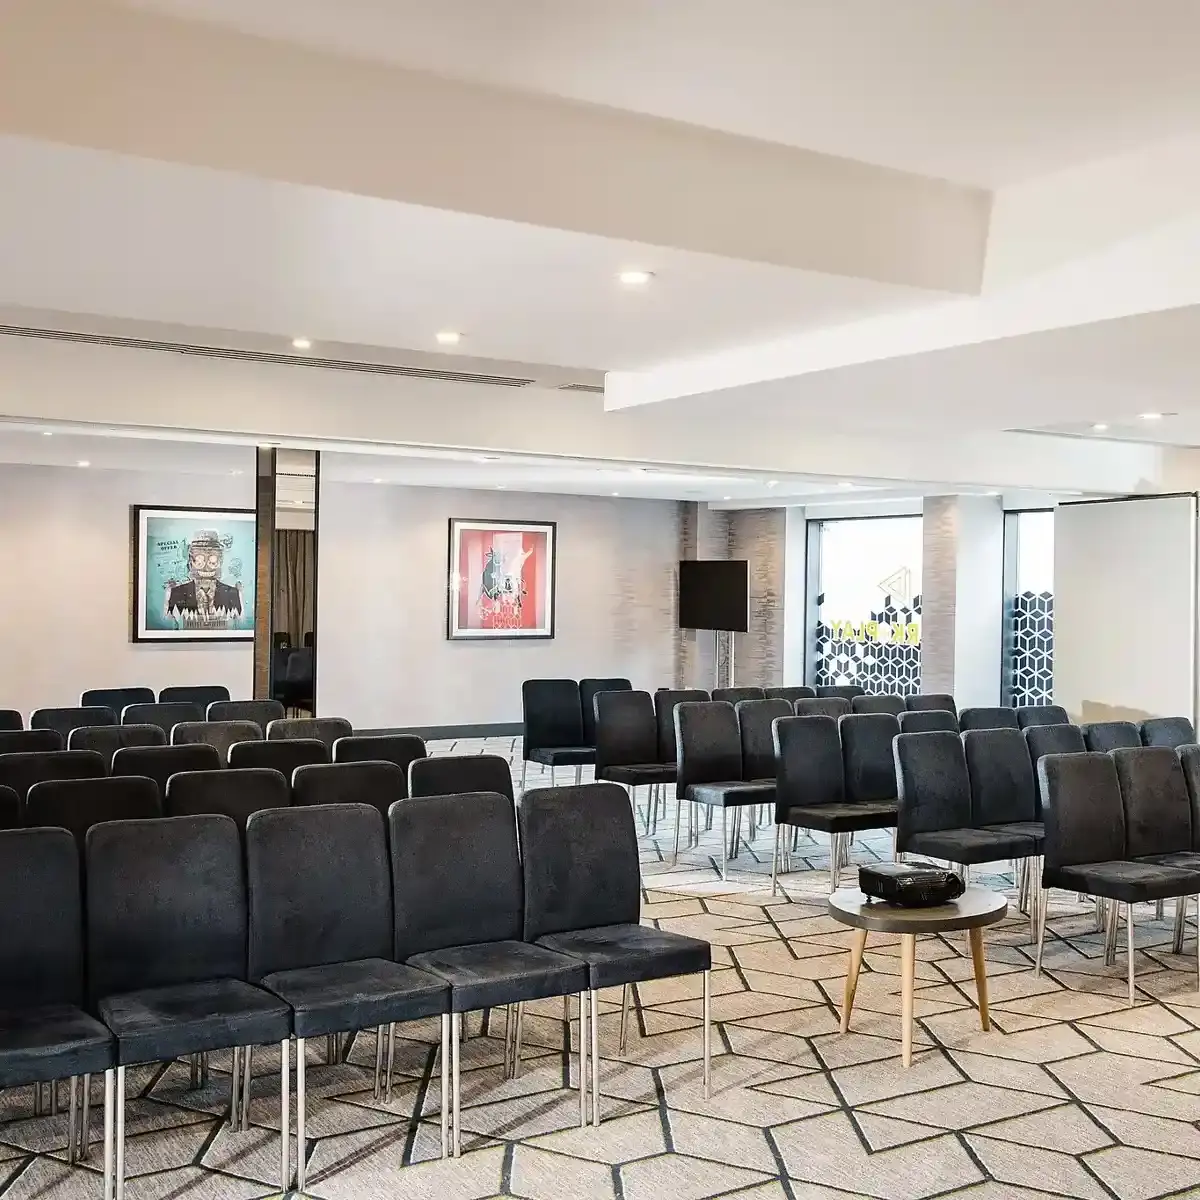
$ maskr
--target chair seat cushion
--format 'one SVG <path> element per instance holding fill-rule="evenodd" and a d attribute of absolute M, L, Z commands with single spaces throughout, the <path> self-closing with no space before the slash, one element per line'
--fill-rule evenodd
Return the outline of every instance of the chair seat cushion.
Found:
<path fill-rule="evenodd" d="M 0 1089 L 77 1075 L 102 1073 L 114 1064 L 113 1036 L 100 1022 L 74 1006 L 53 1006 L 37 1009 L 0 1012 Z"/>
<path fill-rule="evenodd" d="M 166 986 L 104 997 L 98 1004 L 98 1014 L 117 1039 L 117 1063 L 124 1064 L 169 1060 L 182 1055 L 237 1046 L 265 1044 L 285 1040 L 291 1033 L 291 1011 L 286 1003 L 270 993 L 237 979 L 219 979 L 190 984 Z"/>
<path fill-rule="evenodd" d="M 1146 861 L 1111 861 L 1099 863 L 1062 867 L 1046 867 L 1043 871 L 1043 885 L 1113 899 L 1126 904 L 1200 893 L 1200 870 L 1185 870 Z"/>
<path fill-rule="evenodd" d="M 665 764 L 639 764 L 637 765 L 615 765 L 598 769 L 597 774 L 598 779 L 634 787 L 676 782 L 676 766 Z"/>
<path fill-rule="evenodd" d="M 275 972 L 264 977 L 260 985 L 280 997 L 292 1008 L 294 1034 L 306 1038 L 424 1018 L 449 1012 L 449 988 L 445 981 L 413 968 L 382 959 L 362 960 Z"/>
<path fill-rule="evenodd" d="M 794 806 L 787 809 L 781 823 L 830 833 L 853 832 L 872 829 L 896 827 L 897 821 L 897 805 L 895 801 L 861 801 L 857 802 L 839 802 L 808 806 Z"/>
<path fill-rule="evenodd" d="M 706 941 L 637 924 L 619 924 L 547 935 L 539 939 L 537 944 L 584 962 L 588 965 L 590 988 L 595 989 L 703 972 L 711 968 L 711 945 Z"/>
<path fill-rule="evenodd" d="M 549 766 L 574 765 L 585 765 L 594 763 L 596 755 L 595 746 L 580 746 L 578 747 L 553 747 L 532 749 L 529 753 L 529 760 Z"/>
<path fill-rule="evenodd" d="M 1200 871 L 1200 852 L 1194 851 L 1178 851 L 1169 853 L 1139 857 L 1135 861 L 1193 871 Z"/>
<path fill-rule="evenodd" d="M 712 782 L 689 785 L 686 790 L 686 799 L 692 802 L 718 807 L 731 807 L 774 802 L 775 781 L 735 781 Z"/>
<path fill-rule="evenodd" d="M 451 1012 L 467 1012 L 521 1002 L 582 992 L 588 989 L 586 965 L 537 945 L 516 941 L 499 941 L 424 952 L 409 959 L 409 965 L 445 980 L 451 986 Z"/>
<path fill-rule="evenodd" d="M 1028 821 L 996 824 L 983 826 L 984 830 L 1030 838 L 1034 842 L 1038 852 L 1040 853 L 1044 840 L 1044 823 L 1039 821 Z"/>
<path fill-rule="evenodd" d="M 975 828 L 954 829 L 914 833 L 900 849 L 962 864 L 984 863 L 1006 859 L 1032 857 L 1036 852 L 1035 842 L 1028 836 L 991 829 Z"/>

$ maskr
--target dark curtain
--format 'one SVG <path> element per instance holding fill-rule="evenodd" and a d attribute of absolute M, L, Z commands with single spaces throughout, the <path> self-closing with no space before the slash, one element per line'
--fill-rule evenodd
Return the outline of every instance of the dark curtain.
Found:
<path fill-rule="evenodd" d="M 305 635 L 314 631 L 315 600 L 315 534 L 312 530 L 284 529 L 275 532 L 275 581 L 273 633 L 288 633 L 292 647 L 302 646 Z"/>

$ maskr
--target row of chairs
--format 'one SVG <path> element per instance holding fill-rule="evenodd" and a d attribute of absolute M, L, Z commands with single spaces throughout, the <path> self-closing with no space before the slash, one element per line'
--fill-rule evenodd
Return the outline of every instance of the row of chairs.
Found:
<path fill-rule="evenodd" d="M 387 1044 L 385 1093 L 390 1092 L 396 1023 L 441 1017 L 442 1155 L 461 1153 L 458 1075 L 463 1014 L 516 1005 L 506 1041 L 506 1067 L 518 1071 L 523 1004 L 562 995 L 569 1052 L 569 996 L 578 996 L 580 1125 L 587 1124 L 590 1059 L 591 1122 L 600 1124 L 598 991 L 684 974 L 703 974 L 703 1083 L 710 1092 L 710 944 L 641 925 L 638 845 L 631 813 L 620 788 L 604 783 L 527 792 L 520 807 L 492 792 L 395 802 L 384 817 L 376 807 L 354 803 L 255 812 L 242 833 L 227 816 L 115 821 L 94 826 L 87 835 L 82 864 L 73 838 L 61 828 L 0 831 L 0 1073 L 0 1088 L 70 1079 L 69 1159 L 87 1151 L 90 1075 L 104 1072 L 104 1195 L 123 1196 L 125 1073 L 128 1066 L 234 1049 L 229 1125 L 247 1130 L 252 1047 L 280 1046 L 280 1190 L 306 1186 L 306 1039 L 376 1029 L 376 1093 Z M 297 1167 L 291 1167 L 290 1059 L 295 1039 Z M 77 1084 L 83 1078 L 82 1124 Z"/>
<path fill-rule="evenodd" d="M 29 731 L 57 732 L 65 742 L 76 729 L 138 725 L 155 725 L 169 737 L 173 728 L 179 724 L 239 721 L 255 725 L 264 734 L 270 724 L 285 717 L 285 710 L 277 700 L 213 701 L 204 708 L 191 702 L 179 701 L 130 704 L 119 710 L 100 706 L 86 706 L 35 710 L 31 715 Z"/>
<path fill-rule="evenodd" d="M 149 687 L 91 689 L 83 693 L 79 705 L 74 707 L 37 709 L 31 714 L 29 729 L 57 729 L 65 739 L 71 729 L 78 725 L 116 724 L 125 709 L 133 706 L 144 712 L 162 706 L 183 705 L 181 719 L 202 720 L 210 705 L 230 702 L 230 693 L 226 687 L 218 685 L 164 687 L 157 695 Z M 26 727 L 22 714 L 16 709 L 0 709 L 0 732 L 22 731 Z M 80 714 L 73 725 L 63 725 L 69 718 L 68 714 Z M 282 717 L 284 713 L 281 707 L 275 715 Z"/>

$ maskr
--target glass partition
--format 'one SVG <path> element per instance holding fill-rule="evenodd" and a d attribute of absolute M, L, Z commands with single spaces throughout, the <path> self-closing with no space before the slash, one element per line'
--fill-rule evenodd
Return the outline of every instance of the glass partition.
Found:
<path fill-rule="evenodd" d="M 1007 513 L 1005 533 L 1011 544 L 1005 552 L 1009 571 L 1004 648 L 1004 687 L 1007 702 L 1014 706 L 1053 704 L 1053 626 L 1054 514 L 1053 509 Z"/>

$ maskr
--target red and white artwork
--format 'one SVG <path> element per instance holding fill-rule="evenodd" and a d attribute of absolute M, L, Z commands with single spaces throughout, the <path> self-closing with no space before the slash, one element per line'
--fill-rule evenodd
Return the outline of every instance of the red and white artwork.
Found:
<path fill-rule="evenodd" d="M 554 586 L 556 526 L 552 523 L 479 521 L 450 519 L 450 570 L 448 608 L 448 638 L 455 639 L 547 638 L 554 637 Z"/>

